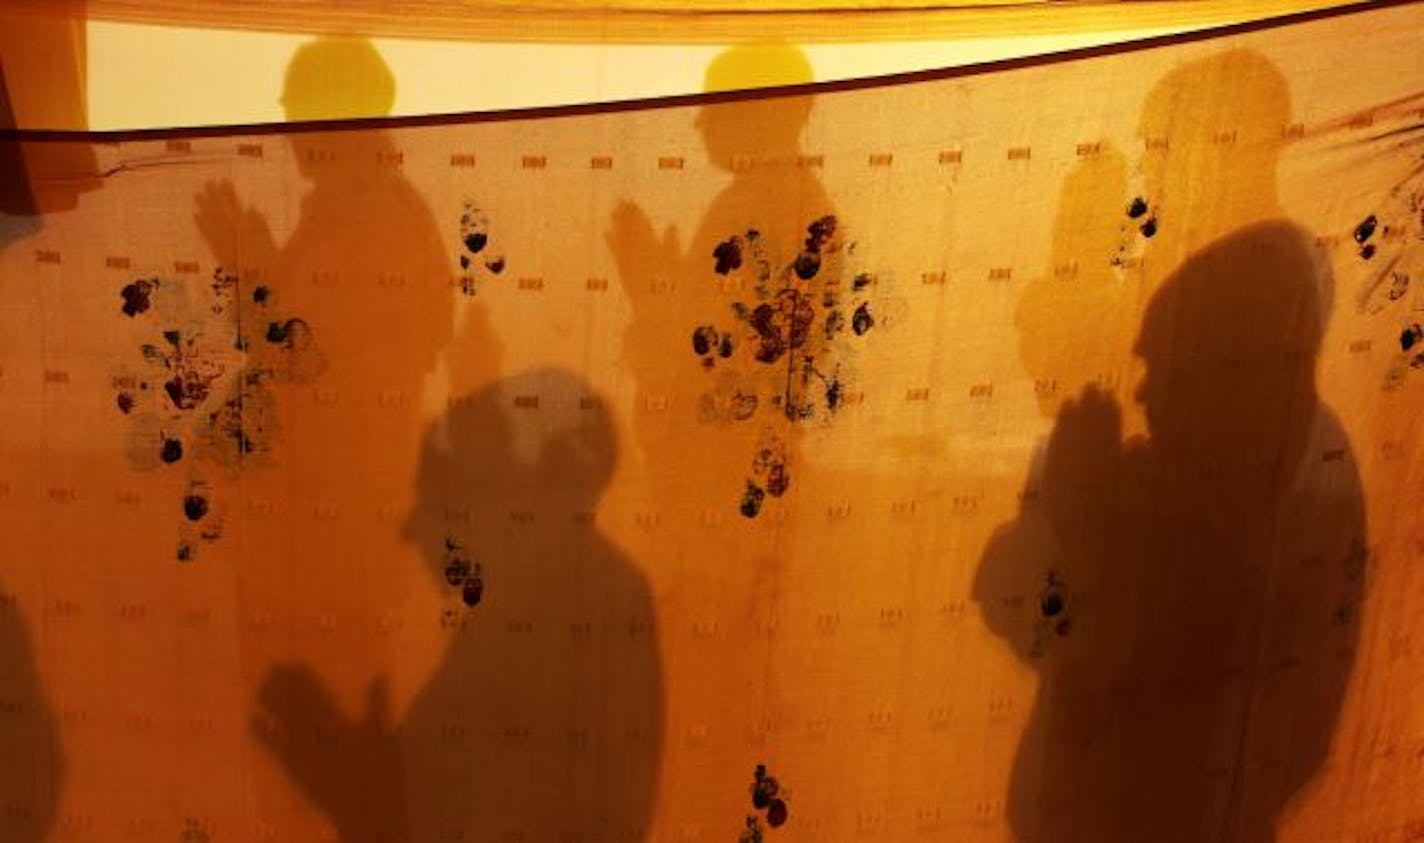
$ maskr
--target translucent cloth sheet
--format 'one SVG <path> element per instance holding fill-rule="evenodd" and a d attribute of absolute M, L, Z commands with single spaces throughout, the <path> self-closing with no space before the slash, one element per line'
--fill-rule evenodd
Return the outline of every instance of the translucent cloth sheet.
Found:
<path fill-rule="evenodd" d="M 0 838 L 9 841 L 1000 841 L 1405 841 L 1424 828 L 1424 673 L 1419 658 L 1424 440 L 1424 156 L 1424 6 L 1404 5 L 1150 47 L 901 80 L 629 107 L 463 119 L 97 137 L 7 135 L 0 269 Z M 329 82 L 332 61 L 362 94 L 380 95 L 380 57 L 361 43 L 316 40 L 294 58 L 288 97 Z M 724 57 L 767 59 L 766 45 Z"/>

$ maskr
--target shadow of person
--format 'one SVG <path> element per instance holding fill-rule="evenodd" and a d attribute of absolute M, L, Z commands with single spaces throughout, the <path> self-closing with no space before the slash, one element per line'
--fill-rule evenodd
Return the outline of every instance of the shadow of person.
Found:
<path fill-rule="evenodd" d="M 390 563 L 413 554 L 390 520 L 410 507 L 408 478 L 414 475 L 429 408 L 446 404 L 443 356 L 454 336 L 453 257 L 424 197 L 406 175 L 397 138 L 384 129 L 358 125 L 298 126 L 285 136 L 297 172 L 309 184 L 290 234 L 278 244 L 261 204 L 284 196 L 278 186 L 253 195 L 255 206 L 238 199 L 243 182 L 209 182 L 196 198 L 195 222 L 223 271 L 237 277 L 238 326 L 245 326 L 244 371 L 229 402 L 241 415 L 242 447 L 222 452 L 246 500 L 299 501 L 322 513 L 298 531 L 285 518 L 244 520 L 244 570 L 256 598 L 297 620 L 319 614 L 342 631 L 398 609 L 403 597 L 419 592 L 413 566 Z M 289 63 L 280 102 L 292 121 L 335 120 L 390 112 L 396 93 L 395 79 L 378 52 L 362 38 L 319 37 L 299 47 Z M 283 656 L 317 664 L 344 704 L 357 704 L 366 678 L 391 654 L 372 649 L 352 654 L 341 635 L 298 635 Z M 481 305 L 466 308 L 467 355 L 491 377 L 499 370 L 500 348 Z M 305 350 L 315 363 L 299 375 L 282 368 L 294 350 Z M 415 680 L 402 680 L 394 685 L 397 698 L 406 699 Z M 293 382 L 310 382 L 310 390 L 292 389 Z"/>
<path fill-rule="evenodd" d="M 406 525 L 405 536 L 422 547 L 432 575 L 447 597 L 446 625 L 452 635 L 443 661 L 399 725 L 390 723 L 381 680 L 372 684 L 365 714 L 349 720 L 310 669 L 296 664 L 273 671 L 260 693 L 264 739 L 303 792 L 331 818 L 342 841 L 454 839 L 473 840 L 645 839 L 662 744 L 662 679 L 651 595 L 641 571 L 596 526 L 595 510 L 618 455 L 612 419 L 583 380 L 565 371 L 536 370 L 488 387 L 453 406 L 440 434 L 427 435 L 418 484 L 419 500 Z"/>
<path fill-rule="evenodd" d="M 615 207 L 607 240 L 633 311 L 623 343 L 623 361 L 639 384 L 634 426 L 650 476 L 652 498 L 663 501 L 671 491 L 699 496 L 694 505 L 736 512 L 746 489 L 756 485 L 758 502 L 784 493 L 795 470 L 795 434 L 786 424 L 834 412 L 822 393 L 836 380 L 829 352 L 831 331 L 823 331 L 823 293 L 833 297 L 839 293 L 839 269 L 820 261 L 840 248 L 833 208 L 814 168 L 804 161 L 800 142 L 812 109 L 811 96 L 779 96 L 710 103 L 699 109 L 695 123 L 713 165 L 731 173 L 733 179 L 712 202 L 685 253 L 672 226 L 659 238 L 643 210 L 627 200 Z M 811 68 L 802 51 L 787 44 L 756 43 L 733 47 L 718 55 L 706 71 L 705 90 L 712 92 L 811 80 Z M 766 453 L 789 482 L 768 476 Z M 703 435 L 715 437 L 716 447 L 688 447 Z M 692 386 L 703 367 L 701 396 Z M 804 256 L 815 251 L 814 269 Z"/>
<path fill-rule="evenodd" d="M 0 802 L 5 808 L 0 814 L 0 839 L 17 843 L 38 843 L 47 839 L 56 822 L 64 771 L 60 736 L 47 697 L 41 686 L 30 636 L 17 608 L 0 582 L 0 595 L 7 598 L 0 606 L 0 714 Z"/>
<path fill-rule="evenodd" d="M 1290 800 L 1299 798 L 1325 762 L 1351 672 L 1366 568 L 1364 502 L 1347 437 L 1315 388 L 1316 359 L 1333 298 L 1332 280 L 1305 232 L 1284 219 L 1260 219 L 1260 196 L 1247 205 L 1218 204 L 1217 213 L 1239 211 L 1245 225 L 1209 241 L 1173 270 L 1149 301 L 1134 349 L 1147 368 L 1136 394 L 1146 416 L 1147 436 L 1122 442 L 1120 408 L 1112 395 L 1092 387 L 1062 408 L 1018 518 L 995 533 L 976 574 L 974 593 L 986 624 L 1039 673 L 1039 690 L 1018 750 L 1007 802 L 1010 824 L 1022 841 L 1269 841 Z M 1229 53 L 1175 70 L 1152 96 L 1158 103 L 1192 89 L 1199 104 L 1210 98 L 1192 86 L 1220 80 L 1223 67 L 1269 74 L 1228 94 L 1267 90 L 1284 97 L 1284 82 L 1262 59 Z M 1163 219 L 1211 235 L 1223 226 L 1172 210 L 1210 207 L 1199 194 L 1200 149 L 1157 180 Z M 1273 190 L 1275 165 L 1254 175 L 1254 189 Z M 1181 133 L 1218 126 L 1186 118 Z M 1171 135 L 1172 145 L 1192 149 L 1194 138 Z M 1270 101 L 1268 115 L 1289 114 L 1288 105 Z"/>

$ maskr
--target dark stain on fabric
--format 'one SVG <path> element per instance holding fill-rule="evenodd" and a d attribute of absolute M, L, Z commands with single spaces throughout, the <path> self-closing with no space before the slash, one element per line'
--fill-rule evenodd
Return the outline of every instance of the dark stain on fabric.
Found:
<path fill-rule="evenodd" d="M 474 607 L 481 602 L 485 589 L 482 567 L 478 562 L 472 561 L 459 540 L 452 536 L 447 536 L 444 541 L 446 556 L 444 576 L 448 585 L 459 592 L 461 600 L 467 607 Z"/>
<path fill-rule="evenodd" d="M 772 828 L 777 828 L 785 824 L 790 814 L 779 783 L 775 777 L 769 774 L 764 764 L 757 764 L 754 773 L 754 779 L 751 787 L 752 801 L 754 810 L 766 812 L 766 824 Z"/>
<path fill-rule="evenodd" d="M 852 329 L 857 336 L 862 336 L 874 326 L 875 321 L 870 311 L 868 303 L 862 303 L 856 310 L 852 317 Z"/>
<path fill-rule="evenodd" d="M 760 345 L 755 355 L 758 362 L 773 364 L 789 351 L 799 348 L 805 344 L 816 311 L 809 295 L 794 289 L 785 289 L 780 291 L 772 302 L 762 303 L 752 310 L 748 323 L 757 334 Z"/>
<path fill-rule="evenodd" d="M 764 489 L 748 479 L 739 507 L 740 514 L 748 518 L 755 518 L 761 511 L 765 497 Z"/>
<path fill-rule="evenodd" d="M 1353 235 L 1356 242 L 1360 244 L 1366 243 L 1375 233 L 1378 223 L 1377 217 L 1373 214 L 1371 214 L 1358 224 L 1354 230 Z"/>
<path fill-rule="evenodd" d="M 481 274 L 480 267 L 489 275 L 500 275 L 507 265 L 504 255 L 498 253 L 495 241 L 490 232 L 490 220 L 488 214 L 472 200 L 466 198 L 459 221 L 459 237 L 464 250 L 457 259 L 461 270 L 460 289 L 466 295 L 474 295 L 478 293 Z M 480 266 L 476 266 L 476 258 L 483 255 Z"/>
<path fill-rule="evenodd" d="M 187 519 L 194 522 L 199 521 L 207 514 L 209 507 L 208 501 L 202 494 L 190 493 L 183 498 L 183 512 Z"/>
<path fill-rule="evenodd" d="M 121 296 L 123 300 L 122 312 L 131 318 L 148 311 L 151 307 L 151 293 L 159 287 L 159 280 L 155 278 L 136 280 L 122 288 Z"/>
<path fill-rule="evenodd" d="M 1401 332 L 1399 340 L 1401 350 L 1406 352 L 1410 350 L 1424 338 L 1424 327 L 1417 323 L 1412 323 Z"/>
<path fill-rule="evenodd" d="M 735 235 L 720 243 L 714 248 L 713 255 L 715 261 L 714 270 L 717 274 L 725 276 L 730 272 L 740 268 L 743 262 L 742 250 L 743 242 L 741 237 Z"/>

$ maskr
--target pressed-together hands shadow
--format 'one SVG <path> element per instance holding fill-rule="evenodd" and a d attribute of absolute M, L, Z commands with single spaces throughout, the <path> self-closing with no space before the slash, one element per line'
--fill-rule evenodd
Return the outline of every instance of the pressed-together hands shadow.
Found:
<path fill-rule="evenodd" d="M 651 811 L 662 740 L 662 682 L 652 598 L 638 568 L 598 529 L 594 510 L 613 469 L 617 451 L 611 417 L 585 383 L 565 371 L 538 370 L 495 384 L 455 404 L 437 437 L 432 427 L 421 462 L 419 500 L 406 525 L 406 537 L 423 548 L 433 578 L 447 594 L 446 624 L 452 636 L 443 660 L 400 724 L 391 724 L 380 681 L 373 684 L 364 714 L 346 718 L 308 667 L 288 666 L 271 673 L 259 696 L 261 731 L 298 786 L 332 819 L 343 841 L 428 839 L 457 830 L 464 840 L 506 839 L 551 840 L 582 833 L 598 839 L 644 839 Z"/>

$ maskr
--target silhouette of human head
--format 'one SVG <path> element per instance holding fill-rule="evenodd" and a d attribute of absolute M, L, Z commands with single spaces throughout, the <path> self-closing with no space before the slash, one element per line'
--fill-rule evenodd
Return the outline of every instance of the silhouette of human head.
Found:
<path fill-rule="evenodd" d="M 696 122 L 712 162 L 723 169 L 730 169 L 734 156 L 756 154 L 760 156 L 794 155 L 799 148 L 800 136 L 809 118 L 811 97 L 794 97 L 711 104 L 700 109 Z M 731 47 L 719 54 L 707 68 L 704 83 L 706 93 L 810 83 L 813 79 L 812 68 L 804 53 L 793 45 L 775 42 L 755 42 Z"/>
<path fill-rule="evenodd" d="M 404 537 L 420 545 L 438 575 L 443 569 L 447 539 L 454 538 L 475 548 L 497 541 L 509 527 L 509 512 L 519 510 L 543 514 L 551 524 L 572 524 L 575 515 L 592 511 L 612 475 L 618 453 L 613 419 L 585 381 L 569 371 L 542 367 L 501 380 L 456 403 L 439 424 L 431 426 L 423 444 L 417 483 L 417 502 L 406 524 Z"/>
<path fill-rule="evenodd" d="M 288 64 L 281 100 L 287 120 L 292 122 L 351 119 L 389 115 L 394 104 L 396 87 L 394 76 L 380 54 L 367 39 L 327 36 L 306 43 L 297 50 Z M 299 132 L 289 136 L 296 154 L 298 168 L 309 177 L 319 175 L 323 169 L 311 167 L 307 153 L 309 137 Z"/>
<path fill-rule="evenodd" d="M 1275 172 L 1291 110 L 1288 82 L 1269 60 L 1250 50 L 1232 50 L 1182 64 L 1163 77 L 1149 94 L 1140 118 L 1139 133 L 1148 144 L 1142 166 L 1148 201 L 1166 203 L 1186 225 L 1203 227 L 1205 240 L 1218 235 L 1214 223 L 1234 225 L 1279 215 Z"/>
<path fill-rule="evenodd" d="M 287 68 L 281 102 L 289 121 L 350 119 L 390 114 L 395 98 L 395 80 L 384 60 L 368 40 L 359 38 L 323 37 L 305 44 L 296 51 Z"/>
<path fill-rule="evenodd" d="M 1316 263 L 1299 230 L 1282 221 L 1248 226 L 1189 258 L 1159 289 L 1148 306 L 1134 351 L 1146 362 L 1146 374 L 1134 395 L 1144 408 L 1153 449 L 1176 459 L 1289 460 L 1301 445 L 1300 428 L 1309 422 L 1316 400 L 1315 365 L 1332 293 L 1328 272 Z"/>

